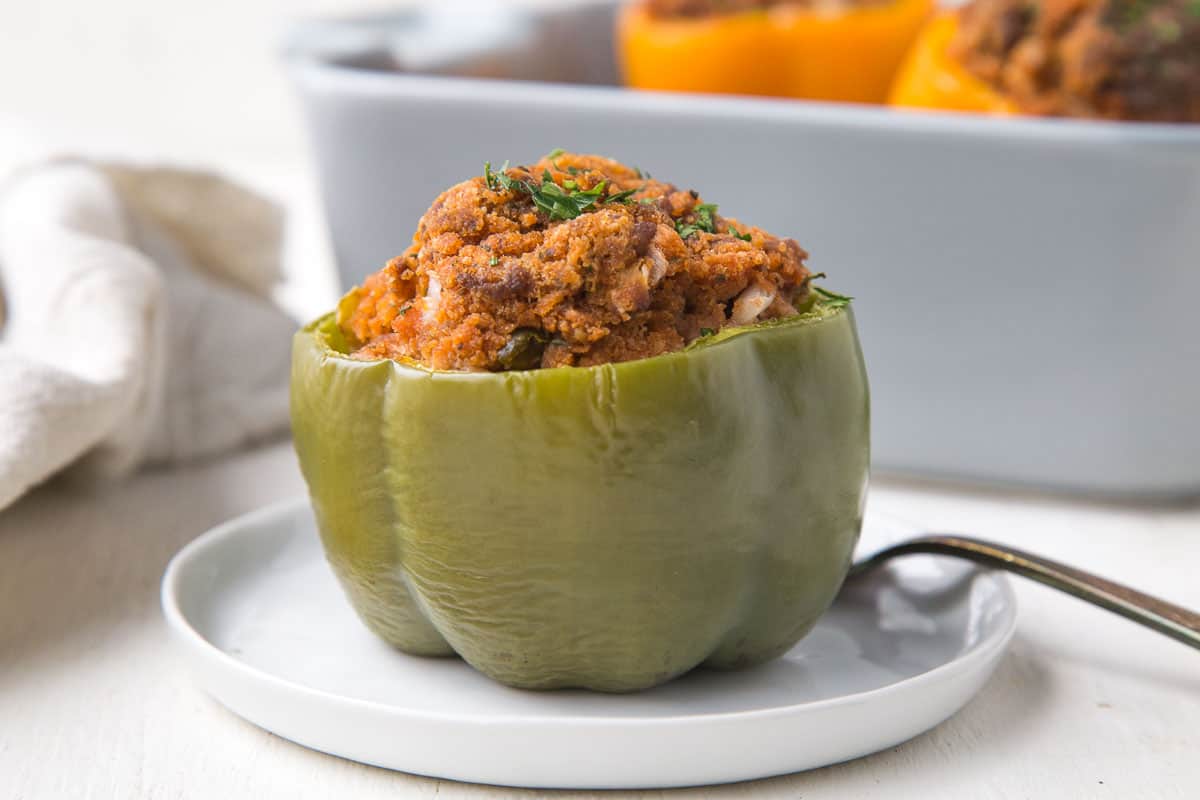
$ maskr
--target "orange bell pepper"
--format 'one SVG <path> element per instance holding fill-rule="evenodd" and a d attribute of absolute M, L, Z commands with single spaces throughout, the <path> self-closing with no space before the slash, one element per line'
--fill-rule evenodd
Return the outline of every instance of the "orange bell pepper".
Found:
<path fill-rule="evenodd" d="M 889 96 L 889 103 L 895 106 L 988 113 L 1005 115 L 1018 113 L 1015 106 L 992 87 L 969 72 L 949 54 L 948 48 L 957 30 L 958 18 L 954 11 L 939 13 L 929 21 L 916 40 L 900 68 Z"/>
<path fill-rule="evenodd" d="M 655 17 L 640 3 L 627 4 L 619 13 L 617 27 L 618 53 L 627 85 L 636 88 L 681 91 L 775 96 L 877 103 L 885 102 L 895 71 L 934 5 L 934 0 L 893 0 L 885 3 L 833 10 L 784 5 L 761 11 L 692 18 Z"/>

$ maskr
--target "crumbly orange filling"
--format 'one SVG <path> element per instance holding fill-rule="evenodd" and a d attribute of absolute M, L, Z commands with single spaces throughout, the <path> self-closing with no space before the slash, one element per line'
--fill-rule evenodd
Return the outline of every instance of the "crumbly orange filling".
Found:
<path fill-rule="evenodd" d="M 1200 5 L 1194 0 L 973 0 L 960 10 L 958 28 L 949 50 L 969 71 L 1004 94 L 1023 112 L 1030 114 L 1151 121 L 1200 122 Z"/>
<path fill-rule="evenodd" d="M 440 195 L 420 221 L 411 247 L 366 280 L 354 303 L 344 308 L 339 323 L 361 359 L 396 358 L 444 370 L 504 370 L 620 362 L 679 350 L 698 337 L 728 326 L 791 315 L 810 292 L 805 251 L 795 242 L 721 216 L 697 195 L 603 157 L 556 152 L 531 165 L 492 172 L 460 183 Z"/>

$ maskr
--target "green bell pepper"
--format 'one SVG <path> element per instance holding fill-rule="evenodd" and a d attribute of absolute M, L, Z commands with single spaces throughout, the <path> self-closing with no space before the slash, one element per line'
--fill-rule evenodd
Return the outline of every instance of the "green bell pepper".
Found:
<path fill-rule="evenodd" d="M 408 654 L 459 655 L 480 671 L 513 687 L 632 691 L 659 684 L 702 664 L 723 669 L 755 665 L 784 653 L 809 631 L 834 598 L 847 570 L 860 528 L 868 471 L 868 391 L 851 309 L 817 299 L 803 315 L 705 335 L 683 351 L 617 364 L 494 373 L 443 372 L 390 360 L 354 361 L 332 314 L 305 327 L 295 336 L 291 402 L 295 444 L 329 562 L 359 615 L 373 632 Z"/>

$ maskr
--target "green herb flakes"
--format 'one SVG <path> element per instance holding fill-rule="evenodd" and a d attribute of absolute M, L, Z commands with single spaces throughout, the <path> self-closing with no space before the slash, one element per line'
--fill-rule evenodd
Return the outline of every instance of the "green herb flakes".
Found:
<path fill-rule="evenodd" d="M 695 222 L 686 223 L 682 220 L 676 220 L 676 230 L 682 239 L 686 239 L 698 232 L 715 233 L 715 217 L 718 205 L 703 203 L 695 206 L 691 212 Z"/>
<path fill-rule="evenodd" d="M 523 192 L 531 198 L 535 206 L 552 221 L 559 221 L 573 219 L 601 204 L 621 202 L 630 202 L 629 198 L 638 190 L 626 190 L 611 195 L 607 194 L 608 183 L 604 180 L 587 190 L 580 189 L 576 180 L 566 180 L 562 186 L 556 183 L 548 169 L 544 170 L 540 184 L 533 181 L 513 178 L 507 175 L 508 161 L 499 172 L 492 172 L 490 162 L 485 162 L 484 179 L 489 189 Z"/>
<path fill-rule="evenodd" d="M 822 299 L 825 306 L 832 308 L 841 308 L 847 306 L 854 298 L 850 296 L 844 295 L 816 286 L 811 287 Z"/>
<path fill-rule="evenodd" d="M 633 194 L 634 194 L 641 189 L 629 189 L 627 190 L 621 191 L 606 197 L 603 202 L 608 203 L 629 203 Z"/>
<path fill-rule="evenodd" d="M 507 173 L 509 166 L 509 162 L 505 160 L 504 164 L 498 172 L 492 172 L 490 162 L 485 162 L 484 176 L 487 187 L 494 191 L 498 191 L 502 189 L 509 191 L 517 189 L 521 182 L 509 177 Z"/>

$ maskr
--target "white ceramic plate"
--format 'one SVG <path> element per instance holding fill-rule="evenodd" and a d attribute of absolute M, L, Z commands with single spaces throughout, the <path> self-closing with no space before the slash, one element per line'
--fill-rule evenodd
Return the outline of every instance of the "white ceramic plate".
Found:
<path fill-rule="evenodd" d="M 1003 577 L 940 558 L 911 557 L 847 587 L 813 633 L 785 656 L 767 665 L 733 674 L 700 670 L 659 688 L 633 695 L 607 695 L 580 691 L 528 692 L 496 685 L 458 660 L 411 657 L 393 650 L 367 632 L 354 615 L 324 561 L 308 503 L 299 500 L 234 519 L 193 541 L 172 560 L 163 583 L 163 606 L 173 637 L 202 686 L 235 714 L 306 747 L 383 767 L 456 780 L 530 787 L 591 788 L 646 788 L 731 782 L 802 770 L 858 757 L 897 744 L 936 725 L 962 707 L 987 680 L 1014 631 L 1016 603 Z M 868 515 L 863 539 L 873 545 L 896 532 Z"/>

